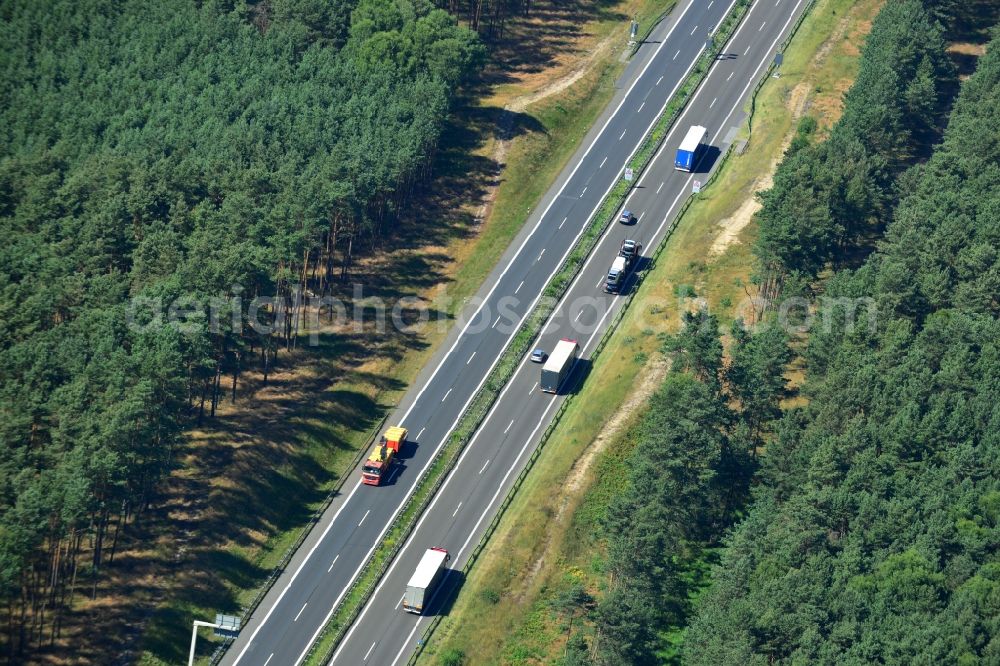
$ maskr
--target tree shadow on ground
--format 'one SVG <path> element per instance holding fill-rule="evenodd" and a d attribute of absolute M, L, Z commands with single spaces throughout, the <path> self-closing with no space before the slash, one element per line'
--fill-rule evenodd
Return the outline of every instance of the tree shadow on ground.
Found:
<path fill-rule="evenodd" d="M 551 0 L 532 3 L 529 16 L 522 20 L 511 23 L 500 42 L 491 45 L 491 65 L 483 72 L 482 83 L 487 86 L 493 86 L 514 81 L 521 75 L 539 72 L 553 65 L 557 58 L 574 46 L 583 34 L 582 27 L 592 21 L 620 21 L 624 24 L 631 18 L 610 8 L 617 4 L 614 0 L 581 1 L 571 2 Z M 623 24 L 623 34 L 627 27 Z"/>

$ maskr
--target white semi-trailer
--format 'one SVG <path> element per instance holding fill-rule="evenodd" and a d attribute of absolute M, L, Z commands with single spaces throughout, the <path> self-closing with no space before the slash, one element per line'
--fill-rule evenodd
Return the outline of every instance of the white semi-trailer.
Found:
<path fill-rule="evenodd" d="M 558 393 L 560 387 L 570 372 L 575 362 L 579 348 L 577 341 L 569 339 L 563 339 L 558 342 L 541 371 L 540 386 L 542 391 L 550 393 Z"/>
<path fill-rule="evenodd" d="M 443 576 L 446 562 L 451 558 L 448 551 L 441 548 L 430 548 L 425 552 L 407 586 L 402 603 L 403 610 L 420 615 L 433 596 L 435 587 Z"/>

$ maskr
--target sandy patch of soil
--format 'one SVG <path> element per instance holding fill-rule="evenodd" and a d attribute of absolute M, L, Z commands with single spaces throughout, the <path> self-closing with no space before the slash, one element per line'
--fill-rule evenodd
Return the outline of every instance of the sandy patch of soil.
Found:
<path fill-rule="evenodd" d="M 599 43 L 566 74 L 545 84 L 533 92 L 522 95 L 510 101 L 506 106 L 506 110 L 514 112 L 521 112 L 530 105 L 557 93 L 564 91 L 585 75 L 594 65 L 596 61 L 609 51 L 614 40 L 620 36 L 612 34 Z"/>

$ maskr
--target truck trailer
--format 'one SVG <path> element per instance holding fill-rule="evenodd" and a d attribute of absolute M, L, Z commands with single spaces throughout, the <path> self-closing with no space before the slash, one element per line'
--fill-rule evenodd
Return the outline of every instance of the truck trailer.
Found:
<path fill-rule="evenodd" d="M 604 288 L 606 293 L 620 293 L 621 289 L 634 266 L 638 258 L 642 248 L 641 244 L 633 240 L 624 240 L 618 255 L 614 260 L 607 276 Z"/>
<path fill-rule="evenodd" d="M 570 339 L 563 339 L 559 341 L 541 370 L 540 386 L 543 392 L 557 394 L 560 387 L 570 372 L 576 360 L 579 349 L 578 341 Z"/>
<path fill-rule="evenodd" d="M 407 585 L 402 602 L 402 607 L 404 611 L 417 614 L 421 614 L 434 595 L 434 589 L 442 577 L 445 570 L 445 564 L 450 558 L 448 551 L 442 548 L 434 548 L 427 549 Z"/>
<path fill-rule="evenodd" d="M 629 260 L 625 257 L 619 255 L 614 259 L 607 276 L 604 289 L 606 293 L 619 293 L 622 285 L 626 279 L 629 268 Z"/>
<path fill-rule="evenodd" d="M 398 454 L 407 436 L 407 429 L 399 426 L 395 426 L 388 429 L 378 445 L 374 449 L 362 467 L 362 483 L 369 485 L 380 485 L 384 477 L 386 477 L 393 463 L 396 454 Z"/>
<path fill-rule="evenodd" d="M 697 162 L 697 156 L 699 148 L 707 131 L 705 127 L 695 125 L 691 127 L 679 147 L 676 154 L 674 168 L 681 171 L 690 172 L 694 169 Z"/>

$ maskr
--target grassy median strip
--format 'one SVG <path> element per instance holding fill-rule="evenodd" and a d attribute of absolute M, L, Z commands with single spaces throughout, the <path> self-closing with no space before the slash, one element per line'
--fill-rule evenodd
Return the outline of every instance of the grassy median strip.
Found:
<path fill-rule="evenodd" d="M 358 616 L 380 580 L 409 536 L 419 517 L 436 492 L 511 377 L 573 280 L 624 202 L 633 184 L 621 179 L 605 197 L 579 241 L 545 291 L 544 296 L 508 345 L 500 360 L 460 421 L 445 447 L 441 450 L 409 501 L 394 522 L 308 654 L 305 664 L 322 664 L 328 661 L 345 633 Z M 711 51 L 701 56 L 629 163 L 637 177 L 647 167 L 690 97 L 704 78 L 715 59 L 715 52 Z M 726 44 L 751 5 L 751 0 L 738 0 L 715 34 L 719 44 Z"/>

